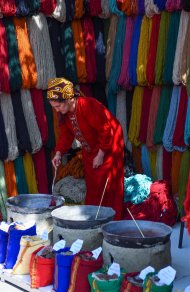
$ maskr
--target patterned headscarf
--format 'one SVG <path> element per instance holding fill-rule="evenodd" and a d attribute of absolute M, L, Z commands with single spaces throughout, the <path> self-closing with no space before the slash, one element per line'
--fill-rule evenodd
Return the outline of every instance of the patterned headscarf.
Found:
<path fill-rule="evenodd" d="M 74 87 L 73 83 L 64 78 L 56 78 L 54 79 L 50 79 L 48 83 L 48 86 L 47 97 L 49 100 L 60 101 L 73 98 L 73 97 L 81 95 L 79 90 L 78 90 Z"/>

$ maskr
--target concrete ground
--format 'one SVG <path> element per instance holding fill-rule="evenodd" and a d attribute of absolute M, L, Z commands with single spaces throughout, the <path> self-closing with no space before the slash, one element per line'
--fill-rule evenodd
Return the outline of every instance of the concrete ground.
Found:
<path fill-rule="evenodd" d="M 181 249 L 178 248 L 178 246 L 180 225 L 179 223 L 173 227 L 173 231 L 171 237 L 171 244 L 172 264 L 173 268 L 177 271 L 176 276 L 176 278 L 174 282 L 173 292 L 183 292 L 187 286 L 190 286 L 190 237 L 187 232 L 187 230 L 185 227 L 183 241 L 183 245 Z M 22 290 L 17 288 L 7 283 L 0 282 L 0 291 L 5 292 L 13 292 L 24 291 Z"/>

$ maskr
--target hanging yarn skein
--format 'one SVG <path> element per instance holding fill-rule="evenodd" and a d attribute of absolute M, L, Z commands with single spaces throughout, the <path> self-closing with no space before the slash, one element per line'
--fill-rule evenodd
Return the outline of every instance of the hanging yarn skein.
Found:
<path fill-rule="evenodd" d="M 129 139 L 135 146 L 139 146 L 140 144 L 140 142 L 138 138 L 139 136 L 140 124 L 142 108 L 142 100 L 143 96 L 144 88 L 139 86 L 136 86 L 134 91 L 132 103 L 132 110 L 130 122 L 129 127 L 128 135 Z"/>
<path fill-rule="evenodd" d="M 8 64 L 10 76 L 10 85 L 11 91 L 21 90 L 20 89 L 22 85 L 22 82 L 21 67 L 19 59 L 18 46 L 14 25 L 12 19 L 6 17 L 2 19 L 5 26 L 6 31 L 6 35 L 8 47 Z"/>
<path fill-rule="evenodd" d="M 5 0 L 0 0 L 0 10 L 3 15 L 3 16 L 7 17 L 8 16 L 15 16 L 16 14 L 17 7 L 16 6 L 15 0 L 3 1 Z"/>
<path fill-rule="evenodd" d="M 179 175 L 179 185 L 178 189 L 179 205 L 179 210 L 182 215 L 183 213 L 183 204 L 185 199 L 187 186 L 189 173 L 190 167 L 190 152 L 189 150 L 185 150 L 182 155 L 180 168 Z"/>
<path fill-rule="evenodd" d="M 36 86 L 37 80 L 37 76 L 36 67 L 32 50 L 28 35 L 27 27 L 25 18 L 18 18 L 14 17 L 13 19 L 14 27 L 15 25 L 16 36 L 18 44 L 19 60 L 20 60 L 22 77 L 22 88 L 32 88 Z"/>
<path fill-rule="evenodd" d="M 109 0 L 101 0 L 101 3 L 102 13 L 98 16 L 105 19 L 110 17 L 109 4 Z"/>
<path fill-rule="evenodd" d="M 40 0 L 40 12 L 44 13 L 45 15 L 50 16 L 54 11 L 56 7 L 57 1 L 55 0 Z"/>
<path fill-rule="evenodd" d="M 73 35 L 71 24 L 71 22 L 65 22 L 61 27 L 61 47 L 63 55 L 64 61 L 64 77 L 76 84 L 78 80 L 77 77 L 76 64 L 76 60 L 74 44 Z"/>
<path fill-rule="evenodd" d="M 190 97 L 188 97 L 188 100 L 187 111 L 185 124 L 184 137 L 184 141 L 187 146 L 190 146 Z"/>
<path fill-rule="evenodd" d="M 66 21 L 66 7 L 65 0 L 57 0 L 57 4 L 55 9 L 53 13 L 52 12 L 52 17 L 59 21 L 63 23 Z"/>
<path fill-rule="evenodd" d="M 32 147 L 32 153 L 39 151 L 42 146 L 42 140 L 39 129 L 37 123 L 36 119 L 32 102 L 31 97 L 30 91 L 28 90 L 21 90 L 21 97 L 22 105 L 27 126 L 29 134 Z"/>
<path fill-rule="evenodd" d="M 187 28 L 189 27 L 190 16 L 189 13 L 188 13 L 183 10 L 181 12 L 179 26 L 177 40 L 174 62 L 173 67 L 173 77 L 172 77 L 174 85 L 179 85 L 181 82 L 181 74 L 182 58 L 182 54 L 186 36 L 187 32 Z"/>
<path fill-rule="evenodd" d="M 32 157 L 29 153 L 26 153 L 23 157 L 23 164 L 26 180 L 28 188 L 28 192 L 31 194 L 39 193 L 38 192 L 37 183 L 36 178 L 34 166 L 33 162 Z"/>
<path fill-rule="evenodd" d="M 11 100 L 11 96 L 8 94 L 4 94 L 4 93 L 0 95 L 0 103 L 3 117 L 5 128 L 5 130 L 8 142 L 8 160 L 15 160 L 19 153 L 18 150 L 18 148 L 16 133 L 16 128 L 15 124 L 13 108 Z"/>
<path fill-rule="evenodd" d="M 16 130 L 16 134 L 18 143 L 19 155 L 23 155 L 24 152 L 32 152 L 32 148 L 29 135 L 27 126 L 23 110 L 21 99 L 21 95 L 20 91 L 16 91 L 11 93 L 11 97 L 13 108 L 14 115 L 15 119 Z"/>
<path fill-rule="evenodd" d="M 162 163 L 163 165 L 163 146 L 161 145 L 160 144 L 157 148 L 156 163 L 156 176 L 158 180 L 162 180 L 163 178 Z"/>
<path fill-rule="evenodd" d="M 7 193 L 8 197 L 12 197 L 17 195 L 18 193 L 16 183 L 16 177 L 14 167 L 14 162 L 12 161 L 4 161 L 4 167 L 5 177 Z"/>
<path fill-rule="evenodd" d="M 181 91 L 181 87 L 177 86 L 174 86 L 173 88 L 169 111 L 167 119 L 163 136 L 163 145 L 166 150 L 167 151 L 169 152 L 173 150 L 174 149 L 172 143 L 173 136 L 176 124 L 177 115 L 178 111 L 179 104 Z"/>
<path fill-rule="evenodd" d="M 190 25 L 190 20 L 189 18 L 187 30 L 185 38 L 184 43 L 182 54 L 181 71 L 180 73 L 181 77 L 181 81 L 185 86 L 189 75 L 190 57 Z"/>
<path fill-rule="evenodd" d="M 37 74 L 37 81 L 36 88 L 41 89 L 47 89 L 48 81 L 51 78 L 55 78 L 56 76 L 55 68 L 52 49 L 50 39 L 47 22 L 46 18 L 41 12 L 39 15 L 33 16 L 27 19 L 27 21 L 29 36 L 30 41 L 34 56 L 36 66 Z"/>
<path fill-rule="evenodd" d="M 154 0 L 144 0 L 145 10 L 145 12 L 146 16 L 150 18 L 153 17 L 154 14 L 158 14 L 159 13 L 159 9 L 158 7 L 154 2 Z"/>
<path fill-rule="evenodd" d="M 74 18 L 78 18 L 78 19 L 82 18 L 82 17 L 84 14 L 84 2 L 80 0 L 75 0 L 74 16 Z"/>
<path fill-rule="evenodd" d="M 107 41 L 106 58 L 106 78 L 108 81 L 110 73 L 112 64 L 112 60 L 113 56 L 114 48 L 115 41 L 117 28 L 118 18 L 116 15 L 112 15 L 111 17 L 109 29 Z"/>
<path fill-rule="evenodd" d="M 8 156 L 8 141 L 5 130 L 5 126 L 2 113 L 1 108 L 0 106 L 0 142 L 1 140 L 0 147 L 0 160 L 6 160 Z"/>
<path fill-rule="evenodd" d="M 28 194 L 28 189 L 26 179 L 23 163 L 23 158 L 24 157 L 20 156 L 18 158 L 14 160 L 14 165 L 16 177 L 16 181 L 17 185 L 18 194 Z"/>
<path fill-rule="evenodd" d="M 0 41 L 1 39 L 0 46 L 0 73 L 1 71 L 0 78 L 0 91 L 8 93 L 10 92 L 10 87 L 9 83 L 10 75 L 8 65 L 8 46 L 6 36 L 6 32 L 5 27 L 2 20 L 0 18 Z"/>
<path fill-rule="evenodd" d="M 167 0 L 166 3 L 165 7 L 168 12 L 172 12 L 176 10 L 181 10 L 182 8 L 182 1 L 180 0 L 174 0 L 176 1 L 171 0 Z"/>
<path fill-rule="evenodd" d="M 1 177 L 0 182 L 0 208 L 2 215 L 4 221 L 6 222 L 7 220 L 6 202 L 7 200 L 7 192 L 5 178 L 4 166 L 2 161 L 0 159 L 0 179 Z"/>
<path fill-rule="evenodd" d="M 126 144 L 128 139 L 127 138 L 127 130 L 126 123 L 127 125 L 126 114 L 126 92 L 123 90 L 121 90 L 117 95 L 116 117 L 120 123 L 122 127 L 123 131 L 124 140 L 125 146 Z"/>

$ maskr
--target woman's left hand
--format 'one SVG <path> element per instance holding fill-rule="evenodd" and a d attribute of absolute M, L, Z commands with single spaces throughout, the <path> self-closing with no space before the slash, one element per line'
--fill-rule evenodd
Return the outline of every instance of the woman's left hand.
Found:
<path fill-rule="evenodd" d="M 93 168 L 97 168 L 101 165 L 103 164 L 104 156 L 105 154 L 100 148 L 97 154 L 93 160 Z"/>

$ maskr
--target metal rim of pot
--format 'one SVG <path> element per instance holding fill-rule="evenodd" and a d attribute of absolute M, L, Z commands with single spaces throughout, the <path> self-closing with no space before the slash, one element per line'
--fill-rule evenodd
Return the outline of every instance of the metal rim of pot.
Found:
<path fill-rule="evenodd" d="M 54 224 L 57 226 L 68 229 L 83 229 L 81 230 L 88 229 L 93 229 L 97 228 L 110 221 L 114 219 L 115 211 L 110 207 L 105 207 L 101 206 L 99 216 L 95 221 L 95 216 L 98 209 L 98 206 L 88 205 L 79 205 L 77 206 L 64 206 L 58 209 L 51 212 L 53 219 Z M 64 210 L 65 212 L 70 209 L 74 211 L 76 209 L 83 211 L 88 209 L 93 211 L 92 212 L 91 214 L 94 218 L 93 220 L 75 220 L 73 216 L 70 220 L 67 215 L 64 219 Z M 106 215 L 105 217 L 101 217 L 102 211 L 104 211 Z M 56 213 L 61 213 L 62 218 L 57 218 L 58 214 Z M 74 213 L 71 214 L 74 216 Z"/>
<path fill-rule="evenodd" d="M 52 195 L 48 194 L 19 194 L 19 195 L 7 199 L 6 206 L 9 210 L 16 213 L 25 214 L 40 214 L 48 211 L 50 212 L 60 207 L 64 204 L 65 200 L 63 197 L 54 195 L 55 200 L 59 201 L 58 205 L 41 208 L 33 208 L 33 206 L 29 207 L 25 207 L 17 205 L 15 203 L 16 200 L 20 200 L 25 198 L 25 197 L 29 198 L 30 196 L 34 198 L 34 200 L 38 198 L 44 198 L 48 199 L 49 203 L 50 204 L 52 197 Z"/>
<path fill-rule="evenodd" d="M 141 220 L 137 220 L 138 223 L 142 230 L 143 232 L 143 228 L 148 226 L 152 226 L 149 230 L 153 230 L 153 226 L 154 224 L 154 228 L 156 225 L 156 230 L 161 229 L 163 234 L 165 232 L 162 236 L 148 237 L 143 238 L 139 232 L 139 237 L 129 237 L 125 235 L 119 234 L 118 230 L 127 232 L 127 226 L 128 228 L 132 226 L 133 226 L 135 231 L 136 227 L 135 228 L 134 224 L 133 220 L 123 220 L 119 221 L 112 221 L 102 225 L 101 229 L 103 234 L 104 240 L 109 243 L 116 246 L 132 248 L 148 248 L 157 245 L 165 244 L 166 243 L 170 240 L 170 236 L 172 232 L 172 228 L 169 226 L 163 223 L 150 221 Z M 137 229 L 137 233 L 138 235 L 138 231 Z"/>

